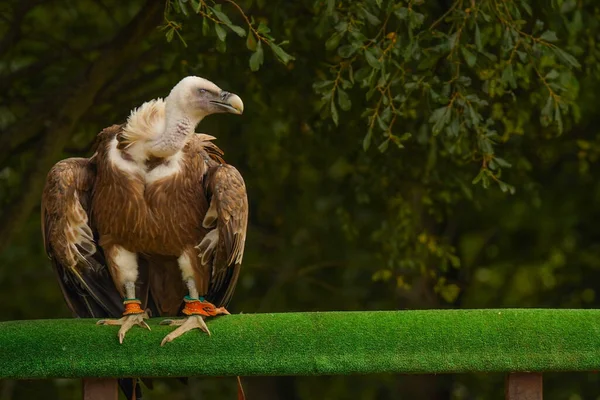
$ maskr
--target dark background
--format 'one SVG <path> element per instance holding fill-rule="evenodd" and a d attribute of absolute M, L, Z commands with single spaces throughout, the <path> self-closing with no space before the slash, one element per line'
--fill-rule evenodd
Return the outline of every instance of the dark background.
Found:
<path fill-rule="evenodd" d="M 186 75 L 200 75 L 241 96 L 245 104 L 244 116 L 212 115 L 197 130 L 216 136 L 228 162 L 238 167 L 246 180 L 250 204 L 250 218 L 243 270 L 230 310 L 244 313 L 302 311 L 517 307 L 589 308 L 598 306 L 600 263 L 600 176 L 598 7 L 594 1 L 376 1 L 252 1 L 226 2 L 78 0 L 63 1 L 9 0 L 0 4 L 0 321 L 70 317 L 41 244 L 39 203 L 46 173 L 59 158 L 88 155 L 95 136 L 103 127 L 124 121 L 131 109 L 154 97 L 165 97 L 176 82 Z M 277 377 L 245 379 L 248 392 L 261 399 L 503 399 L 503 377 L 500 373 L 437 376 Z M 235 398 L 234 378 L 193 378 L 188 386 L 169 380 L 159 380 L 147 399 Z M 0 382 L 0 399 L 79 398 L 79 382 L 73 380 Z M 595 399 L 599 394 L 597 373 L 545 374 L 546 399 Z M 239 37 L 228 25 L 241 27 L 246 37 Z M 247 41 L 250 21 L 255 41 Z M 260 49 L 256 46 L 256 31 L 262 36 Z"/>

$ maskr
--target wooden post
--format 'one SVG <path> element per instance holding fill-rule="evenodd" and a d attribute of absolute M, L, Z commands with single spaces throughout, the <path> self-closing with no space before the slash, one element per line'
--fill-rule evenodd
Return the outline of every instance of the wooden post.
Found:
<path fill-rule="evenodd" d="M 506 376 L 505 395 L 505 400 L 543 400 L 543 381 L 541 373 L 511 373 Z"/>
<path fill-rule="evenodd" d="M 118 379 L 111 379 L 87 378 L 83 380 L 83 400 L 118 400 Z"/>

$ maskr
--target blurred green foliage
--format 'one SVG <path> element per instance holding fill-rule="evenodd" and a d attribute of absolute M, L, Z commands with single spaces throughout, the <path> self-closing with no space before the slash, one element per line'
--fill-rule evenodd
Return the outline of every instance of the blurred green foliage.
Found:
<path fill-rule="evenodd" d="M 0 320 L 63 317 L 69 315 L 42 249 L 38 208 L 43 180 L 52 163 L 69 156 L 88 156 L 95 134 L 107 125 L 123 122 L 131 109 L 152 98 L 166 96 L 170 88 L 185 75 L 200 75 L 243 97 L 246 111 L 242 117 L 216 116 L 203 121 L 198 130 L 215 135 L 229 162 L 240 169 L 248 185 L 251 214 L 244 268 L 232 305 L 233 312 L 356 310 L 462 307 L 597 307 L 600 276 L 600 186 L 599 182 L 600 114 L 596 111 L 600 86 L 600 8 L 594 0 L 411 0 L 308 0 L 140 1 L 90 0 L 58 1 L 8 0 L 0 3 L 0 214 Z M 371 398 L 476 399 L 501 398 L 502 377 L 493 374 L 425 377 L 395 376 L 248 378 L 248 391 L 266 399 L 324 398 Z M 225 399 L 234 397 L 235 383 L 230 378 L 192 379 L 189 386 L 160 380 L 146 398 L 197 398 L 194 392 Z M 599 381 L 595 374 L 548 375 L 546 399 L 595 399 Z M 3 383 L 0 398 L 75 398 L 78 387 L 75 381 Z"/>

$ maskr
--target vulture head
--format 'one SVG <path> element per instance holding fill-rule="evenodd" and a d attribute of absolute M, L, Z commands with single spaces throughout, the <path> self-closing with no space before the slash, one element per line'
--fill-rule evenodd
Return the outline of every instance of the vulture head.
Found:
<path fill-rule="evenodd" d="M 203 78 L 195 76 L 188 76 L 174 86 L 166 100 L 167 115 L 173 112 L 181 116 L 185 115 L 194 121 L 198 121 L 211 114 L 220 113 L 225 113 L 242 114 L 243 110 L 243 103 L 239 96 L 223 90 L 212 82 Z"/>
<path fill-rule="evenodd" d="M 174 155 L 184 147 L 190 134 L 194 133 L 196 125 L 206 116 L 217 113 L 223 113 L 242 114 L 244 106 L 239 96 L 223 90 L 209 80 L 195 76 L 187 76 L 175 85 L 165 100 L 165 111 L 164 130 L 150 141 L 148 150 L 143 159 L 150 155 L 161 158 Z"/>

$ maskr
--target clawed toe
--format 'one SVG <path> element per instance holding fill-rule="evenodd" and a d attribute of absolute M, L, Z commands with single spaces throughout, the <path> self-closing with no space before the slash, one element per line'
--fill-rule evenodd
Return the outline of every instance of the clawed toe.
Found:
<path fill-rule="evenodd" d="M 100 320 L 95 323 L 98 325 L 116 325 L 121 326 L 118 332 L 119 343 L 122 344 L 126 334 L 130 328 L 136 325 L 146 329 L 151 330 L 150 326 L 143 320 L 148 318 L 148 314 L 145 312 L 138 314 L 130 314 L 118 319 L 110 319 Z"/>
<path fill-rule="evenodd" d="M 162 321 L 158 324 L 161 325 L 178 326 L 183 324 L 184 323 L 186 319 L 180 319 L 176 320 L 172 319 L 166 319 Z"/>
<path fill-rule="evenodd" d="M 203 317 L 199 315 L 194 315 L 187 318 L 178 320 L 167 320 L 161 321 L 160 325 L 165 325 L 180 326 L 169 334 L 162 340 L 161 345 L 162 346 L 180 336 L 190 330 L 197 328 L 205 332 L 210 336 L 211 334 L 205 322 Z"/>

